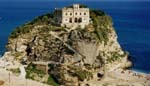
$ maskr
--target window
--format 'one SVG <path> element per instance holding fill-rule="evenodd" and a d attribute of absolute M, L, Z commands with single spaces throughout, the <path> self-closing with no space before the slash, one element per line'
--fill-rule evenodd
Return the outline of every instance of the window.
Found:
<path fill-rule="evenodd" d="M 76 19 L 75 17 L 75 23 L 79 22 L 78 21 L 77 17 Z"/>
<path fill-rule="evenodd" d="M 77 15 L 77 13 L 74 14 Z"/>
<path fill-rule="evenodd" d="M 86 13 L 83 14 L 86 15 Z"/>
<path fill-rule="evenodd" d="M 72 13 L 69 14 L 72 15 Z"/>
<path fill-rule="evenodd" d="M 79 18 L 78 21 L 80 24 L 82 22 L 82 18 Z"/>
<path fill-rule="evenodd" d="M 82 15 L 82 13 L 79 14 Z"/>
<path fill-rule="evenodd" d="M 72 18 L 71 19 L 70 17 L 69 22 L 72 23 Z"/>
<path fill-rule="evenodd" d="M 69 14 L 65 13 L 66 16 Z"/>

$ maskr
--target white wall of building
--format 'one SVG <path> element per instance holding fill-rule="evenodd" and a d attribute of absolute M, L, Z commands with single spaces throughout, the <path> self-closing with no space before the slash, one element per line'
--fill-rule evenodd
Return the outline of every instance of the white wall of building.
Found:
<path fill-rule="evenodd" d="M 84 25 L 88 25 L 89 24 L 90 16 L 89 8 L 79 8 L 79 4 L 75 4 L 74 3 L 73 8 L 66 8 L 66 7 L 62 9 L 61 13 L 62 12 L 61 14 L 63 15 L 60 17 L 63 17 L 58 19 L 61 19 L 61 25 L 66 25 L 70 24 L 68 25 L 73 24 L 71 25 L 75 24 Z"/>

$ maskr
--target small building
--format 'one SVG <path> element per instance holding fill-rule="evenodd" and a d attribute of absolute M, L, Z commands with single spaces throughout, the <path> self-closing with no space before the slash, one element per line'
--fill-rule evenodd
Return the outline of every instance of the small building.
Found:
<path fill-rule="evenodd" d="M 73 4 L 72 6 L 61 8 L 63 9 L 58 9 L 56 8 L 54 13 L 55 19 L 56 22 L 62 26 L 65 26 L 70 27 L 75 25 L 83 27 L 86 27 L 84 26 L 89 24 L 90 17 L 89 8 L 82 6 L 78 4 Z"/>

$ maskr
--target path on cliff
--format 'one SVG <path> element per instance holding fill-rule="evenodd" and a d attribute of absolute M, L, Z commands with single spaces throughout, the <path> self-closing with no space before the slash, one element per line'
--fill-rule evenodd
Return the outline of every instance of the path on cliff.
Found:
<path fill-rule="evenodd" d="M 20 72 L 21 72 L 19 76 L 21 78 L 25 79 L 26 77 L 26 73 L 25 69 L 23 65 L 22 64 L 19 68 Z"/>
<path fill-rule="evenodd" d="M 54 37 L 58 39 L 62 42 L 63 42 L 64 45 L 69 49 L 75 53 L 79 54 L 80 56 L 85 57 L 85 56 L 78 52 L 65 42 L 64 43 L 63 39 L 60 39 L 62 38 L 58 36 L 56 32 L 52 31 L 50 31 L 49 34 L 50 34 Z M 76 29 L 77 27 L 77 25 L 75 25 L 69 29 L 66 29 L 68 33 L 71 31 Z M 39 25 L 35 27 L 35 29 L 40 28 L 42 28 L 46 26 L 44 25 Z"/>
<path fill-rule="evenodd" d="M 62 39 L 58 36 L 56 32 L 51 31 L 49 34 L 50 34 L 54 37 L 58 39 L 62 42 L 63 42 L 64 45 L 69 49 L 75 53 L 81 56 L 82 57 L 82 61 L 84 61 L 85 56 L 76 50 L 74 49 L 68 44 L 64 41 L 62 40 L 64 39 Z"/>

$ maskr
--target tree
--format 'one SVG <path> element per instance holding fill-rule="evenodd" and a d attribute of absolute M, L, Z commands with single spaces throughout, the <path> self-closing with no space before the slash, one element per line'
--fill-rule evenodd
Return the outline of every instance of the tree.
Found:
<path fill-rule="evenodd" d="M 46 15 L 44 17 L 43 15 L 42 22 L 48 23 L 49 19 Z"/>

